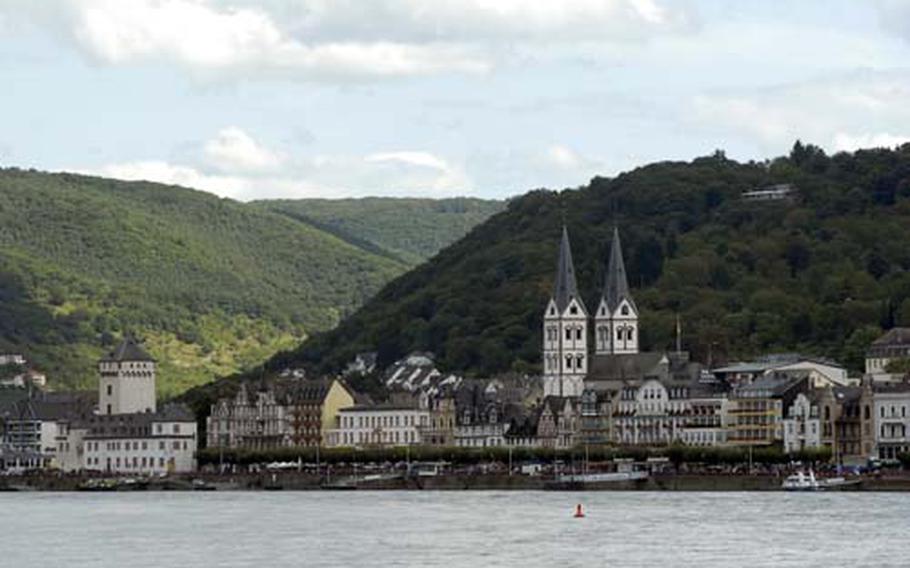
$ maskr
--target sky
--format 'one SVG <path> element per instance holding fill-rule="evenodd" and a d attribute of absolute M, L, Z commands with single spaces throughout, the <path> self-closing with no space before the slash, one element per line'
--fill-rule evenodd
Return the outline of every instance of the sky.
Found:
<path fill-rule="evenodd" d="M 654 161 L 687 160 L 722 149 L 734 160 L 760 160 L 787 153 L 797 138 L 832 152 L 898 144 L 910 139 L 910 0 L 727 1 L 605 0 L 0 0 L 0 165 L 174 183 L 237 199 L 382 196 L 467 196 L 503 198 L 537 188 L 579 187 L 596 175 L 611 176 Z"/>

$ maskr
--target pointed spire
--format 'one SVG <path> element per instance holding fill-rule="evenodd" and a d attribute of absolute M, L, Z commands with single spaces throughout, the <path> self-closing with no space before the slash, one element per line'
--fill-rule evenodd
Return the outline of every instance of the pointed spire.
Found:
<path fill-rule="evenodd" d="M 124 361 L 151 362 L 155 361 L 138 343 L 132 334 L 128 333 L 124 335 L 121 344 L 101 360 L 105 361 L 120 362 Z"/>
<path fill-rule="evenodd" d="M 615 310 L 623 299 L 627 300 L 633 308 L 637 310 L 630 294 L 624 262 L 618 228 L 614 227 L 613 240 L 612 238 L 611 251 L 605 281 L 603 296 L 607 303 L 607 307 L 611 310 Z"/>
<path fill-rule="evenodd" d="M 578 298 L 577 286 L 568 233 L 567 229 L 564 224 L 563 228 L 557 267 L 557 272 L 553 297 L 556 303 L 557 309 L 561 312 L 566 309 L 571 299 Z"/>

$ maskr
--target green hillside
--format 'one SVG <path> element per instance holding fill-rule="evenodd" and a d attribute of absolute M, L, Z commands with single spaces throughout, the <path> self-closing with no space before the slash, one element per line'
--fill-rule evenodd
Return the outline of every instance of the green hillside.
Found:
<path fill-rule="evenodd" d="M 505 207 L 505 202 L 469 198 L 429 199 L 395 198 L 269 200 L 256 202 L 258 205 L 319 227 L 365 249 L 399 259 L 411 265 L 419 264 L 462 237 L 471 229 Z"/>
<path fill-rule="evenodd" d="M 710 351 L 716 361 L 771 351 L 796 350 L 838 358 L 858 370 L 868 341 L 884 327 L 910 324 L 910 144 L 897 151 L 877 150 L 826 156 L 819 148 L 797 144 L 789 156 L 762 163 L 736 163 L 720 153 L 693 161 L 656 163 L 609 179 L 596 177 L 588 186 L 563 192 L 535 191 L 510 202 L 506 211 L 496 215 L 426 263 L 393 281 L 341 325 L 268 362 L 269 370 L 300 363 L 321 370 L 337 370 L 358 351 L 378 349 L 382 363 L 415 349 L 434 351 L 445 368 L 473 373 L 492 373 L 508 369 L 531 370 L 539 368 L 541 311 L 551 291 L 561 219 L 569 226 L 579 282 L 589 309 L 596 305 L 614 223 L 621 231 L 631 285 L 642 314 L 642 344 L 651 349 L 672 347 L 677 312 L 683 321 L 683 346 L 704 361 Z M 801 197 L 794 202 L 745 203 L 741 192 L 774 183 L 794 183 Z"/>
<path fill-rule="evenodd" d="M 297 345 L 309 332 L 331 328 L 406 266 L 399 261 L 368 252 L 324 231 L 279 214 L 193 190 L 142 182 L 130 183 L 90 177 L 0 169 L 0 351 L 22 351 L 37 364 L 57 387 L 92 385 L 95 360 L 124 331 L 134 331 L 161 363 L 159 388 L 164 395 L 257 364 L 277 350 Z"/>

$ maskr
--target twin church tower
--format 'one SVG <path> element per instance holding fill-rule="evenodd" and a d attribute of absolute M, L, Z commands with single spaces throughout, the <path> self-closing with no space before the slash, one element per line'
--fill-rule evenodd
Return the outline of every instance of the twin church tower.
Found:
<path fill-rule="evenodd" d="M 638 330 L 638 312 L 629 290 L 618 230 L 614 230 L 607 270 L 599 302 L 593 317 L 594 353 L 590 352 L 588 326 L 592 318 L 578 292 L 567 228 L 563 227 L 559 252 L 554 293 L 547 305 L 543 321 L 543 371 L 545 396 L 581 397 L 586 378 L 593 363 L 601 357 L 635 354 L 639 353 Z"/>

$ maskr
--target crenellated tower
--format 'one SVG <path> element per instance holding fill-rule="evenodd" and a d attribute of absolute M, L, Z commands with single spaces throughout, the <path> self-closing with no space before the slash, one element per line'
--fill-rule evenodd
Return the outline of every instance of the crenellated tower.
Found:
<path fill-rule="evenodd" d="M 99 361 L 99 413 L 105 415 L 156 412 L 156 361 L 142 349 L 132 337 L 126 336 L 117 348 Z"/>
<path fill-rule="evenodd" d="M 584 388 L 584 382 L 588 368 L 588 335 L 587 331 L 588 313 L 583 302 L 578 293 L 576 278 L 567 228 L 563 227 L 559 251 L 554 291 L 547 305 L 543 320 L 543 346 L 544 390 L 545 396 L 580 396 Z"/>
<path fill-rule="evenodd" d="M 595 335 L 595 354 L 600 355 L 634 354 L 639 352 L 639 331 L 638 312 L 629 290 L 618 229 L 614 228 L 611 250 L 601 299 L 594 317 Z"/>

